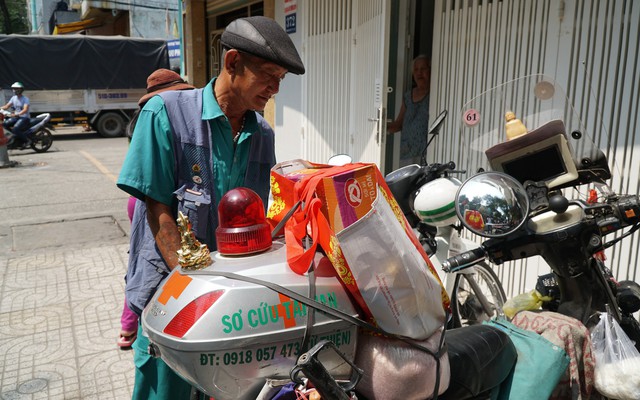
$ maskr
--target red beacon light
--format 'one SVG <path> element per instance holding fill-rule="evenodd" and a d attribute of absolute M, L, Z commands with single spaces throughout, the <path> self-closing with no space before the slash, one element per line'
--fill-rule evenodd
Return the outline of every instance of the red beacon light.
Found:
<path fill-rule="evenodd" d="M 271 231 L 270 227 L 266 220 L 264 206 L 260 197 L 251 189 L 240 187 L 228 191 L 222 198 L 218 206 L 218 227 L 216 231 L 217 249 L 221 255 L 245 255 L 264 251 L 270 248 L 272 244 Z"/>

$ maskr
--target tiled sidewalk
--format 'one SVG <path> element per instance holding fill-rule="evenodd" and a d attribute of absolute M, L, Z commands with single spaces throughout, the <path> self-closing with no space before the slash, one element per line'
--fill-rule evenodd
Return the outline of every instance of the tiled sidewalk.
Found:
<path fill-rule="evenodd" d="M 0 255 L 0 399 L 130 399 L 133 385 L 133 353 L 119 349 L 116 344 L 123 301 L 124 279 L 128 245 L 124 237 L 122 243 L 98 247 L 86 246 L 81 248 L 19 254 Z"/>

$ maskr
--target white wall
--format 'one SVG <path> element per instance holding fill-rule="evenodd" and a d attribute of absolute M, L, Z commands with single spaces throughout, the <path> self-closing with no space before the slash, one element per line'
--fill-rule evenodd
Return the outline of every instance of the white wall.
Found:
<path fill-rule="evenodd" d="M 162 39 L 169 40 L 179 38 L 174 36 L 173 27 L 174 21 L 177 25 L 178 11 L 170 11 L 150 9 L 131 6 L 129 9 L 130 27 L 130 36 L 153 39 Z M 177 6 L 173 3 L 167 3 L 167 6 L 177 10 Z"/>
<path fill-rule="evenodd" d="M 437 0 L 434 18 L 434 34 L 432 64 L 432 92 L 430 114 L 448 108 L 449 115 L 439 139 L 430 150 L 429 159 L 454 160 L 464 167 L 464 156 L 452 142 L 458 139 L 458 113 L 464 103 L 485 90 L 519 76 L 541 73 L 551 76 L 565 89 L 590 130 L 600 118 L 605 123 L 607 132 L 600 132 L 601 146 L 606 153 L 610 164 L 617 164 L 612 185 L 616 192 L 634 194 L 640 193 L 640 95 L 640 64 L 638 60 L 640 45 L 640 9 L 637 2 L 574 0 L 516 0 L 463 2 L 451 0 Z M 607 250 L 608 264 L 619 279 L 640 280 L 640 236 L 636 234 Z M 512 295 L 533 289 L 538 274 L 548 272 L 548 265 L 541 266 L 531 258 L 495 268 L 508 294 Z M 608 135 L 610 142 L 602 139 Z"/>
<path fill-rule="evenodd" d="M 280 87 L 280 91 L 275 97 L 275 124 L 274 128 L 276 136 L 276 156 L 278 162 L 299 158 L 301 158 L 302 152 L 302 145 L 301 141 L 302 137 L 303 117 L 301 112 L 302 106 L 303 80 L 301 76 L 289 73 L 282 82 Z M 297 28 L 296 32 L 289 35 L 299 52 L 304 63 L 305 61 L 302 40 L 302 23 L 301 10 L 303 6 L 304 0 L 297 0 Z M 281 26 L 285 27 L 284 4 L 284 0 L 277 0 L 275 6 L 275 19 Z M 305 64 L 305 68 L 308 70 L 310 66 Z"/>

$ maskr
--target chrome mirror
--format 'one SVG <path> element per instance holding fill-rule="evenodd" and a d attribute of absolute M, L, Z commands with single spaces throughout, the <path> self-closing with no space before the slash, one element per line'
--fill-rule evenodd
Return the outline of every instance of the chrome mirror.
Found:
<path fill-rule="evenodd" d="M 525 223 L 529 210 L 529 199 L 523 186 L 514 178 L 506 174 L 498 172 L 484 172 L 467 179 L 458 190 L 456 198 L 456 212 L 463 225 L 473 232 L 484 237 L 495 238 L 505 236 L 517 230 Z"/>

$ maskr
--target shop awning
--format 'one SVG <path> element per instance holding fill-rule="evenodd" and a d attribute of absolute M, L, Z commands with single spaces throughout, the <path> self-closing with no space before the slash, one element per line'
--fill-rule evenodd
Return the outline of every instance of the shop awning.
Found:
<path fill-rule="evenodd" d="M 84 20 L 66 23 L 56 24 L 52 34 L 55 35 L 60 35 L 74 33 L 91 28 L 97 27 L 102 25 L 102 21 L 96 18 L 93 18 Z"/>

